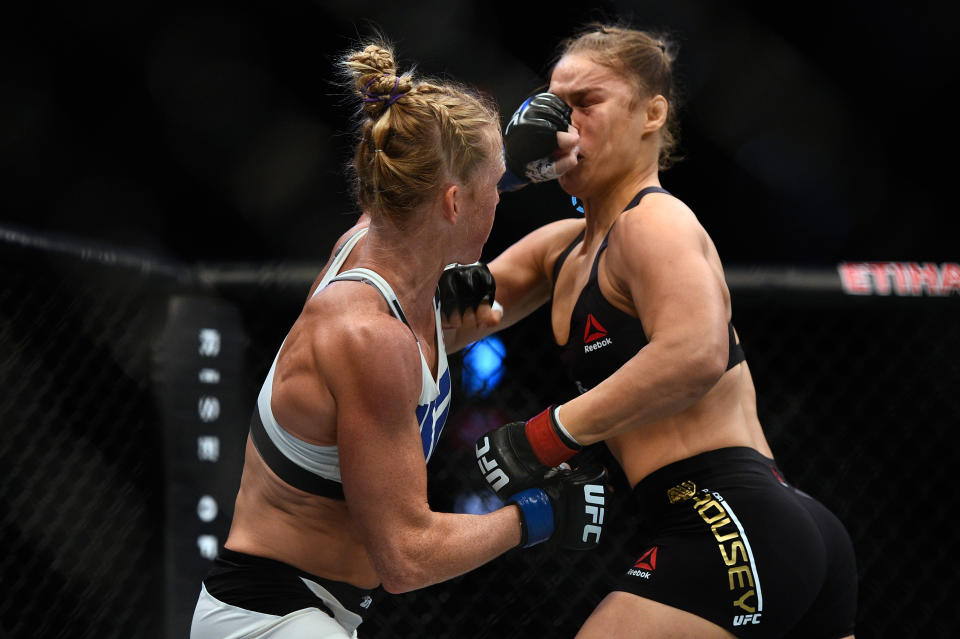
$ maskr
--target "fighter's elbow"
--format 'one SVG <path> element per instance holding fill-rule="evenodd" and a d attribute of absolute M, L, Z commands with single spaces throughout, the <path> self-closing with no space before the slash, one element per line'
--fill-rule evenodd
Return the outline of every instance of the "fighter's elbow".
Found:
<path fill-rule="evenodd" d="M 706 394 L 719 380 L 726 370 L 728 356 L 725 349 L 718 346 L 706 346 L 696 350 L 687 359 L 687 378 L 690 384 L 691 392 L 699 396 Z"/>
<path fill-rule="evenodd" d="M 391 570 L 385 573 L 381 571 L 378 575 L 381 581 L 381 584 L 385 591 L 391 594 L 402 594 L 416 590 L 424 586 L 417 579 L 412 579 L 410 575 Z"/>
<path fill-rule="evenodd" d="M 432 583 L 429 572 L 419 549 L 415 545 L 406 543 L 401 540 L 396 540 L 383 549 L 374 560 L 375 567 L 382 586 L 386 591 L 392 594 L 401 594 L 422 588 Z"/>

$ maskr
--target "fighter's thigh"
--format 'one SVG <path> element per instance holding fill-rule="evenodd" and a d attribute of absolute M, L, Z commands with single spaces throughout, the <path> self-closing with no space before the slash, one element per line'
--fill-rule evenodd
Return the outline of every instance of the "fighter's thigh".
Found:
<path fill-rule="evenodd" d="M 575 639 L 664 639 L 694 637 L 706 639 L 729 639 L 735 636 L 723 628 L 694 614 L 629 593 L 614 591 L 605 597 L 584 623 Z"/>

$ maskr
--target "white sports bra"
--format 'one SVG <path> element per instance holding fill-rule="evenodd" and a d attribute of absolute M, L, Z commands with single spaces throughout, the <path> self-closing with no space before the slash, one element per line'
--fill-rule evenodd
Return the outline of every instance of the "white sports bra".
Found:
<path fill-rule="evenodd" d="M 323 496 L 343 499 L 338 450 L 337 446 L 322 446 L 306 442 L 285 431 L 273 415 L 271 401 L 278 352 L 261 389 L 251 421 L 251 436 L 258 451 L 269 467 L 285 482 L 304 491 Z M 419 344 L 422 367 L 422 388 L 415 413 L 419 426 L 425 461 L 429 461 L 439 438 L 449 412 L 451 395 L 451 380 L 441 329 L 439 303 L 435 297 L 434 304 L 436 324 L 438 363 L 437 378 L 434 379 Z M 395 293 L 386 280 L 372 270 L 360 268 L 340 272 L 344 262 L 357 243 L 367 232 L 365 227 L 352 235 L 336 253 L 334 259 L 317 288 L 314 295 L 333 281 L 358 281 L 371 285 L 381 293 L 395 316 L 409 326 Z"/>

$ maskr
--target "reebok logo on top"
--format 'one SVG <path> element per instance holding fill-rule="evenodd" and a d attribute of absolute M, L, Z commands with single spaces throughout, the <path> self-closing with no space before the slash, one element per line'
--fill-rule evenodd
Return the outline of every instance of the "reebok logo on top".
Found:
<path fill-rule="evenodd" d="M 588 314 L 584 334 L 584 344 L 590 343 L 607 335 L 607 332 L 601 324 L 596 319 L 592 314 Z"/>
<path fill-rule="evenodd" d="M 612 343 L 612 338 L 607 336 L 607 331 L 592 314 L 588 314 L 584 332 L 584 352 L 587 353 L 606 346 Z"/>

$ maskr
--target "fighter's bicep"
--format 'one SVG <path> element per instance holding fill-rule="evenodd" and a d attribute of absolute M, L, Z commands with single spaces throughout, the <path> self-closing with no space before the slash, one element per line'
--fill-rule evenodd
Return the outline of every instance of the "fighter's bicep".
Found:
<path fill-rule="evenodd" d="M 497 289 L 496 300 L 506 308 L 516 308 L 523 305 L 528 298 L 537 298 L 542 295 L 541 291 L 543 287 L 542 272 L 536 259 L 537 243 L 527 236 L 511 246 L 487 265 L 495 280 Z"/>
<path fill-rule="evenodd" d="M 576 235 L 583 226 L 583 219 L 570 219 L 559 221 L 540 227 L 512 245 L 488 265 L 496 281 L 497 291 L 496 299 L 504 306 L 503 326 L 510 325 L 533 311 L 549 299 L 552 291 L 552 267 L 557 255 Z"/>
<path fill-rule="evenodd" d="M 384 524 L 409 515 L 404 509 L 419 502 L 426 493 L 426 470 L 415 413 L 422 383 L 422 366 L 416 343 L 404 325 L 377 332 L 376 338 L 359 347 L 346 349 L 346 357 L 341 366 L 342 375 L 332 391 L 337 405 L 337 440 L 344 493 L 349 507 L 366 535 L 375 535 L 390 528 Z"/>
<path fill-rule="evenodd" d="M 707 257 L 705 233 L 692 214 L 682 215 L 667 211 L 625 220 L 616 237 L 612 239 L 608 258 L 613 262 L 612 268 L 628 291 L 636 312 L 650 340 L 659 335 L 686 337 L 707 330 L 712 334 L 723 329 L 725 309 L 722 285 Z"/>

